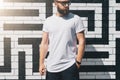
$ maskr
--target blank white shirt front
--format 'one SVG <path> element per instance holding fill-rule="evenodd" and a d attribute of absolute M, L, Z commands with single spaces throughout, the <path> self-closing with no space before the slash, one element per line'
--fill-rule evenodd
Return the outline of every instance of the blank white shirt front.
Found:
<path fill-rule="evenodd" d="M 69 14 L 63 17 L 55 16 L 57 15 L 52 15 L 52 16 L 47 18 L 45 22 L 43 27 L 43 31 L 48 32 L 49 36 L 49 55 L 47 59 L 47 70 L 50 72 L 59 72 L 64 70 L 68 68 L 75 63 L 76 54 L 77 50 L 77 46 L 76 33 L 80 32 L 84 30 L 83 25 L 83 24 L 80 17 L 74 14 L 70 13 Z"/>

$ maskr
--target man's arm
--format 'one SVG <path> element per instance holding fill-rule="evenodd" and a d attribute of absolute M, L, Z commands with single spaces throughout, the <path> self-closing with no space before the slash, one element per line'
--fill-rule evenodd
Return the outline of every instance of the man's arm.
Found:
<path fill-rule="evenodd" d="M 44 75 L 45 71 L 45 67 L 44 63 L 45 57 L 47 53 L 48 49 L 48 33 L 47 32 L 43 32 L 42 39 L 40 46 L 40 56 L 39 61 L 40 59 L 39 63 L 40 61 L 39 65 L 40 63 L 39 68 L 39 70 L 41 75 Z"/>
<path fill-rule="evenodd" d="M 77 33 L 77 38 L 79 43 L 78 46 L 78 51 L 77 55 L 76 60 L 78 63 L 81 63 L 84 53 L 85 47 L 85 38 L 84 31 Z M 80 64 L 77 64 L 78 67 L 80 67 Z"/>

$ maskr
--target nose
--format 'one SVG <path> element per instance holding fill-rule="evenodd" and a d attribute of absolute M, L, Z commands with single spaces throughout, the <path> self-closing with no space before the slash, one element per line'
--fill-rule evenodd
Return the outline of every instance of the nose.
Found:
<path fill-rule="evenodd" d="M 69 7 L 69 4 L 65 4 L 66 7 Z"/>
<path fill-rule="evenodd" d="M 67 10 L 69 8 L 69 4 L 65 4 L 64 8 L 65 7 Z"/>

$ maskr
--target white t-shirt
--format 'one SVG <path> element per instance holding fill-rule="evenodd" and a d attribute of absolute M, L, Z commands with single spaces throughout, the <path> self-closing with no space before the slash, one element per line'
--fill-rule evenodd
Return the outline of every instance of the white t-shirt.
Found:
<path fill-rule="evenodd" d="M 76 54 L 77 50 L 77 46 L 76 33 L 83 31 L 84 30 L 83 26 L 84 27 L 80 17 L 74 14 L 70 13 L 69 14 L 63 17 L 55 16 L 57 15 L 52 15 L 52 16 L 47 18 L 43 26 L 43 31 L 48 32 L 49 36 L 49 55 L 47 59 L 47 70 L 50 72 L 59 72 L 64 70 L 68 68 L 75 63 Z"/>

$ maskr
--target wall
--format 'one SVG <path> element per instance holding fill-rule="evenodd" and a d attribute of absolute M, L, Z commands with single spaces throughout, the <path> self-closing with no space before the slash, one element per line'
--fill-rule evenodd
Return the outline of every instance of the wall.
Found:
<path fill-rule="evenodd" d="M 0 80 L 40 80 L 41 78 L 45 79 L 45 76 L 40 76 L 39 71 L 38 73 L 39 63 L 39 43 L 41 42 L 42 28 L 43 23 L 46 18 L 56 11 L 55 7 L 51 0 L 0 0 Z M 72 3 L 70 7 L 71 12 L 72 12 L 81 16 L 86 29 L 85 36 L 86 36 L 86 40 L 87 46 L 86 44 L 85 54 L 82 63 L 80 71 L 80 80 L 120 80 L 120 49 L 120 31 L 120 0 L 72 0 Z"/>

